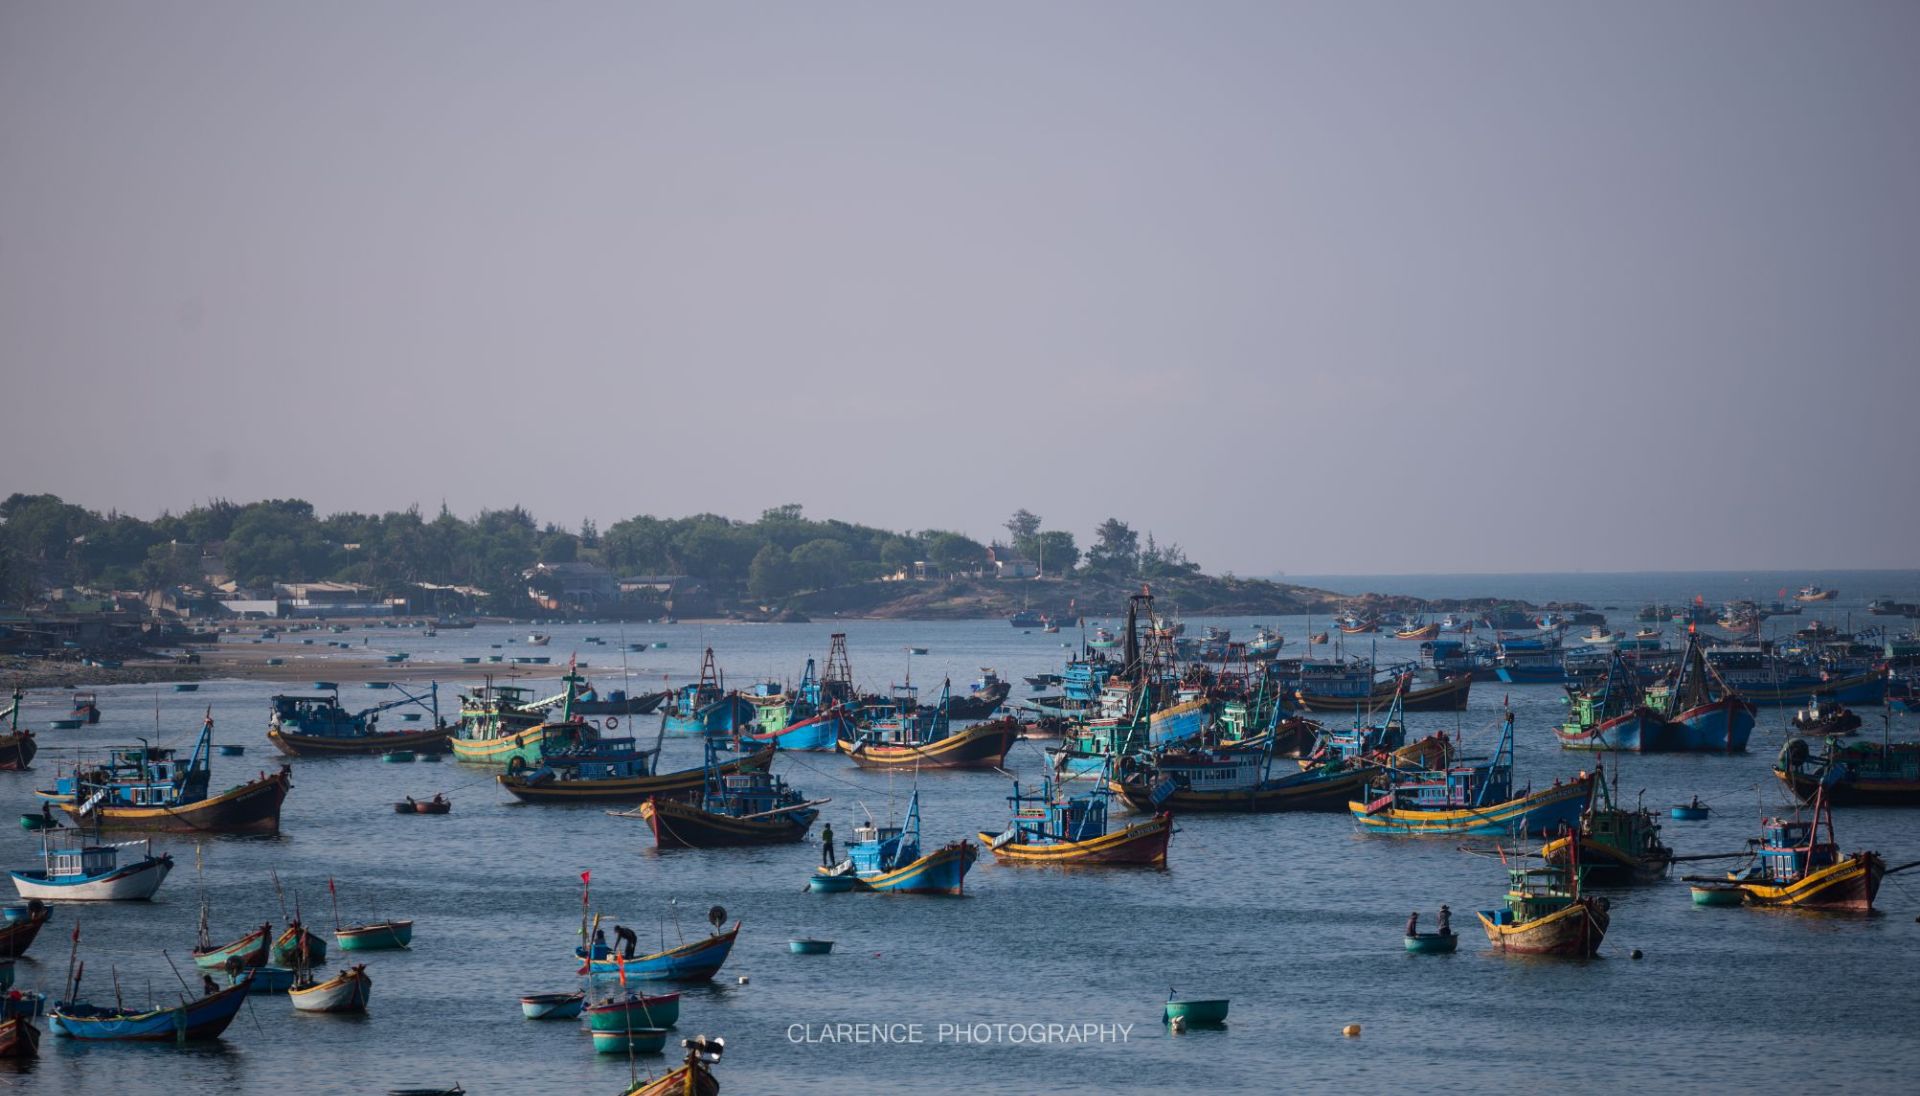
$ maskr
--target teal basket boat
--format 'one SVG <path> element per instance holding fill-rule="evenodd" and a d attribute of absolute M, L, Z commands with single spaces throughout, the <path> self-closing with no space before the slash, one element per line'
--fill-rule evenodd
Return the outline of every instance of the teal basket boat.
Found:
<path fill-rule="evenodd" d="M 789 941 L 790 953 L 798 955 L 824 955 L 832 953 L 833 941 L 813 939 L 793 939 Z"/>
<path fill-rule="evenodd" d="M 1177 1020 L 1188 1026 L 1223 1025 L 1228 1017 L 1229 999 L 1209 999 L 1177 1000 L 1170 997 L 1164 1006 L 1163 1023 L 1171 1023 Z"/>
<path fill-rule="evenodd" d="M 1450 933 L 1444 935 L 1437 933 L 1418 933 L 1404 937 L 1405 949 L 1408 953 L 1424 955 L 1450 954 L 1456 951 L 1459 938 L 1458 934 Z"/>
<path fill-rule="evenodd" d="M 1695 884 L 1691 889 L 1693 903 L 1697 906 L 1724 907 L 1740 906 L 1745 903 L 1746 893 L 1742 888 L 1731 884 Z"/>
<path fill-rule="evenodd" d="M 605 1031 L 595 1030 L 590 1032 L 596 1052 L 603 1054 L 662 1054 L 670 1032 L 666 1028 L 654 1029 L 632 1028 L 624 1031 Z"/>

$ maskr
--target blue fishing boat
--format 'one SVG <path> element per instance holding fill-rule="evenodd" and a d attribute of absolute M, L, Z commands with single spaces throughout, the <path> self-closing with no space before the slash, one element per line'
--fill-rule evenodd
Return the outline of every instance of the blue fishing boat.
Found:
<path fill-rule="evenodd" d="M 1689 752 L 1744 752 L 1756 723 L 1757 707 L 1737 691 L 1705 657 L 1697 635 L 1690 631 L 1682 660 L 1671 678 L 1647 690 L 1647 706 L 1661 716 L 1679 741 L 1674 748 Z"/>
<path fill-rule="evenodd" d="M 231 986 L 197 1000 L 174 1007 L 146 1010 L 101 1006 L 71 1000 L 59 1002 L 48 1013 L 48 1029 L 58 1036 L 83 1041 L 127 1041 L 181 1043 L 219 1038 L 244 1004 L 253 978 L 250 970 Z"/>
<path fill-rule="evenodd" d="M 723 677 L 717 668 L 713 648 L 707 647 L 704 653 L 699 680 L 675 690 L 662 709 L 662 725 L 665 733 L 671 735 L 730 736 L 744 732 L 754 725 L 758 710 L 747 698 L 726 690 Z"/>
<path fill-rule="evenodd" d="M 602 975 L 623 975 L 627 979 L 662 981 L 708 981 L 721 969 L 731 952 L 741 926 L 737 921 L 732 929 L 705 938 L 647 955 L 634 955 L 631 942 L 623 954 L 596 937 L 590 958 L 586 947 L 574 948 L 575 959 L 582 961 L 581 974 Z"/>
<path fill-rule="evenodd" d="M 1075 795 L 1060 794 L 1051 779 L 1044 779 L 1038 793 L 1023 794 L 1018 780 L 1009 799 L 1012 816 L 1008 827 L 998 833 L 982 831 L 978 837 L 1000 861 L 1017 864 L 1077 864 L 1165 866 L 1172 827 L 1172 815 L 1161 811 L 1148 820 L 1115 828 L 1109 825 L 1108 803 L 1112 793 L 1106 789 Z"/>
<path fill-rule="evenodd" d="M 1514 715 L 1509 711 L 1503 720 L 1500 742 L 1492 758 L 1463 761 L 1443 769 L 1381 772 L 1384 779 L 1369 786 L 1361 800 L 1349 802 L 1348 809 L 1364 832 L 1397 835 L 1462 835 L 1467 834 L 1548 836 L 1564 826 L 1573 829 L 1591 796 L 1593 776 L 1582 771 L 1575 779 L 1538 791 L 1524 790 L 1516 795 L 1512 784 Z"/>
<path fill-rule="evenodd" d="M 977 847 L 967 839 L 953 842 L 922 856 L 921 851 L 921 820 L 917 789 L 910 798 L 903 826 L 882 826 L 872 822 L 855 829 L 855 841 L 847 847 L 847 858 L 838 865 L 816 869 L 819 875 L 854 877 L 860 890 L 916 894 L 963 895 L 965 876 L 977 856 Z"/>
<path fill-rule="evenodd" d="M 1684 736 L 1681 729 L 1644 703 L 1637 679 L 1616 652 L 1609 657 L 1607 676 L 1595 685 L 1570 689 L 1568 719 L 1554 730 L 1563 748 L 1648 753 L 1684 749 Z"/>
<path fill-rule="evenodd" d="M 1501 681 L 1513 684 L 1562 684 L 1565 680 L 1565 654 L 1560 633 L 1554 632 L 1546 635 L 1526 635 L 1499 638 L 1495 659 L 1496 673 Z"/>
<path fill-rule="evenodd" d="M 211 791 L 212 719 L 209 714 L 188 757 L 183 760 L 172 749 L 146 746 L 117 750 L 104 762 L 83 763 L 68 774 L 58 777 L 53 788 L 35 790 L 41 798 L 54 803 L 74 819 L 92 827 L 190 833 L 278 833 L 281 804 L 292 785 L 289 767 L 218 793 Z"/>
<path fill-rule="evenodd" d="M 819 814 L 818 807 L 830 800 L 811 800 L 767 770 L 721 772 L 712 741 L 707 744 L 703 795 L 697 800 L 668 797 L 649 798 L 640 805 L 639 814 L 654 834 L 656 848 L 708 848 L 790 843 L 802 840 Z"/>

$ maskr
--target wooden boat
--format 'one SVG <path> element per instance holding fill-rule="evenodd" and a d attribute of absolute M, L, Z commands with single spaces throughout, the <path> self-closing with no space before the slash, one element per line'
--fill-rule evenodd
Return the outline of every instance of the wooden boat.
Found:
<path fill-rule="evenodd" d="M 1448 761 L 1448 741 L 1444 735 L 1435 735 L 1373 757 L 1306 759 L 1295 762 L 1261 750 L 1165 750 L 1144 762 L 1122 757 L 1119 778 L 1108 786 L 1136 811 L 1170 810 L 1174 813 L 1268 813 L 1288 811 L 1341 811 L 1377 777 L 1382 766 L 1420 768 Z M 1275 773 L 1276 761 L 1283 771 Z"/>
<path fill-rule="evenodd" d="M 342 951 L 386 950 L 403 949 L 409 947 L 413 931 L 414 921 L 405 919 L 363 923 L 336 929 L 335 938 Z"/>
<path fill-rule="evenodd" d="M 597 727 L 572 713 L 569 703 L 558 722 L 545 720 L 545 709 L 570 700 L 584 679 L 570 669 L 562 695 L 534 700 L 532 690 L 519 687 L 489 685 L 462 698 L 461 721 L 450 742 L 456 761 L 509 767 L 517 760 L 522 767 L 539 767 L 548 752 L 577 748 L 599 737 Z"/>
<path fill-rule="evenodd" d="M 1524 862 L 1509 868 L 1510 885 L 1504 908 L 1479 911 L 1478 916 L 1494 949 L 1504 953 L 1589 958 L 1597 954 L 1611 921 L 1607 899 L 1582 895 L 1577 851 L 1572 864 L 1562 866 L 1526 867 Z"/>
<path fill-rule="evenodd" d="M 1178 1021 L 1187 1026 L 1217 1026 L 1226 1023 L 1230 1003 L 1229 999 L 1177 999 L 1171 991 L 1163 1010 L 1163 1023 L 1169 1024 Z"/>
<path fill-rule="evenodd" d="M 0 922 L 0 959 L 13 959 L 25 954 L 51 915 L 51 908 L 41 900 L 33 899 L 28 902 L 26 916 L 19 918 L 9 916 L 4 922 Z"/>
<path fill-rule="evenodd" d="M 694 982 L 710 980 L 724 964 L 736 940 L 741 925 L 737 922 L 731 930 L 649 955 L 624 956 L 596 940 L 590 959 L 585 948 L 575 948 L 575 959 L 585 961 L 579 973 L 598 975 L 623 975 L 628 979 Z"/>
<path fill-rule="evenodd" d="M 586 1007 L 584 1013 L 587 1026 L 593 1031 L 619 1031 L 637 1028 L 662 1029 L 674 1027 L 679 1019 L 681 995 L 677 992 L 651 996 L 628 991 Z"/>
<path fill-rule="evenodd" d="M 1513 712 L 1503 718 L 1501 740 L 1492 759 L 1455 765 L 1443 770 L 1426 770 L 1410 773 L 1382 770 L 1385 782 L 1369 787 L 1364 800 L 1348 802 L 1349 811 L 1364 832 L 1400 835 L 1525 834 L 1546 837 L 1575 824 L 1590 797 L 1592 776 L 1583 772 L 1572 780 L 1537 791 L 1513 791 Z"/>
<path fill-rule="evenodd" d="M 1859 714 L 1839 703 L 1823 704 L 1819 697 L 1814 697 L 1807 706 L 1796 712 L 1790 721 L 1797 734 L 1812 736 L 1836 736 L 1852 734 L 1859 730 L 1863 722 Z"/>
<path fill-rule="evenodd" d="M 1795 601 L 1805 603 L 1817 602 L 1831 600 L 1837 597 L 1837 590 L 1824 589 L 1816 585 L 1808 585 L 1800 588 L 1793 597 Z"/>
<path fill-rule="evenodd" d="M 839 749 L 861 768 L 959 769 L 993 769 L 1001 766 L 1008 751 L 1022 732 L 1016 717 L 1009 715 L 940 735 L 889 740 L 863 732 L 856 738 L 839 740 Z"/>
<path fill-rule="evenodd" d="M 1593 796 L 1575 831 L 1554 837 L 1541 850 L 1541 859 L 1551 866 L 1571 865 L 1577 855 L 1572 846 L 1578 844 L 1577 859 L 1584 872 L 1585 882 L 1601 886 L 1621 886 L 1653 883 L 1665 878 L 1673 862 L 1674 851 L 1661 842 L 1660 828 L 1653 811 L 1641 808 L 1631 810 L 1617 806 L 1604 774 L 1596 771 L 1593 783 Z"/>
<path fill-rule="evenodd" d="M 650 827 L 657 848 L 712 848 L 791 843 L 803 840 L 819 814 L 818 806 L 828 800 L 807 801 L 802 794 L 768 771 L 751 771 L 720 775 L 713 764 L 712 745 L 708 747 L 709 777 L 704 795 L 698 803 L 672 799 L 651 798 L 639 806 L 638 814 Z"/>
<path fill-rule="evenodd" d="M 1750 698 L 1735 690 L 1713 665 L 1706 660 L 1697 633 L 1689 632 L 1686 648 L 1669 678 L 1646 689 L 1644 697 L 1647 706 L 1666 720 L 1668 736 L 1676 740 L 1673 748 L 1691 752 L 1744 752 L 1756 722 L 1757 708 Z"/>
<path fill-rule="evenodd" d="M 699 795 L 705 785 L 708 773 L 704 766 L 662 774 L 654 771 L 653 762 L 657 752 L 638 750 L 631 739 L 610 739 L 581 750 L 548 754 L 542 767 L 498 775 L 498 784 L 520 801 L 532 803 L 639 803 L 651 799 L 678 799 Z M 776 748 L 770 745 L 717 765 L 722 776 L 767 770 L 773 759 Z"/>
<path fill-rule="evenodd" d="M 269 964 L 281 967 L 293 967 L 301 965 L 316 966 L 324 963 L 327 957 L 328 945 L 324 938 L 309 931 L 297 918 L 272 943 L 269 953 Z"/>
<path fill-rule="evenodd" d="M 183 763 L 171 749 L 144 746 L 117 751 L 106 762 L 81 765 L 72 775 L 59 777 L 53 790 L 38 792 L 80 823 L 103 829 L 127 829 L 157 832 L 278 834 L 281 805 L 292 786 L 290 769 L 283 765 L 279 771 L 217 793 L 210 792 L 213 719 L 208 715 L 189 758 Z"/>
<path fill-rule="evenodd" d="M 300 1011 L 326 1013 L 360 1013 L 366 1011 L 370 999 L 371 981 L 364 964 L 356 964 L 323 981 L 313 981 L 310 976 L 306 981 L 298 981 L 287 990 L 294 1009 Z"/>
<path fill-rule="evenodd" d="M 1380 629 L 1377 620 L 1371 618 L 1363 619 L 1350 617 L 1337 622 L 1339 631 L 1347 635 L 1367 634 L 1376 632 Z"/>
<path fill-rule="evenodd" d="M 968 695 L 960 697 L 951 697 L 948 701 L 948 718 L 959 720 L 976 720 L 990 718 L 1006 700 L 1011 691 L 1011 684 L 1000 678 L 993 669 L 982 667 L 982 680 L 975 684 Z"/>
<path fill-rule="evenodd" d="M 584 992 L 572 992 L 523 995 L 519 998 L 524 1018 L 532 1020 L 573 1019 L 582 1015 L 585 999 Z"/>
<path fill-rule="evenodd" d="M 195 948 L 192 953 L 193 962 L 199 968 L 209 970 L 222 970 L 234 961 L 246 968 L 256 968 L 266 965 L 272 936 L 271 924 L 265 924 L 228 944 L 216 946 L 203 945 Z"/>
<path fill-rule="evenodd" d="M 1794 737 L 1786 742 L 1774 768 L 1775 774 L 1803 804 L 1810 804 L 1822 795 L 1829 804 L 1840 806 L 1920 806 L 1920 742 L 1894 742 L 1889 737 L 1878 743 L 1857 741 L 1845 744 L 1830 740 L 1819 755 L 1812 754 L 1806 742 Z"/>
<path fill-rule="evenodd" d="M 1161 811 L 1148 820 L 1112 829 L 1108 821 L 1109 790 L 1070 796 L 1057 793 L 1052 779 L 1044 779 L 1039 793 L 1023 795 L 1016 779 L 1010 801 L 1012 820 L 1001 833 L 979 832 L 979 839 L 998 860 L 1014 864 L 1075 864 L 1165 866 L 1173 826 L 1171 813 Z"/>
<path fill-rule="evenodd" d="M 659 1078 L 637 1083 L 622 1096 L 718 1096 L 721 1087 L 710 1071 L 711 1065 L 718 1062 L 724 1053 L 724 1039 L 702 1036 L 692 1039 L 683 1039 L 680 1044 L 687 1049 L 683 1064 Z"/>
<path fill-rule="evenodd" d="M 76 719 L 85 725 L 99 724 L 101 716 L 96 694 L 92 692 L 75 692 L 72 698 L 70 719 Z"/>
<path fill-rule="evenodd" d="M 1746 901 L 1746 891 L 1739 886 L 1729 883 L 1696 883 L 1690 887 L 1693 905 L 1713 907 L 1728 907 L 1744 905 Z"/>
<path fill-rule="evenodd" d="M 29 1016 L 13 1016 L 0 1021 L 0 1059 L 28 1059 L 38 1056 L 40 1033 Z"/>
<path fill-rule="evenodd" d="M 1440 633 L 1440 626 L 1438 622 L 1429 622 L 1424 624 L 1396 629 L 1395 638 L 1402 640 L 1417 641 L 1430 640 L 1438 637 Z"/>
<path fill-rule="evenodd" d="M 435 682 L 424 695 L 384 682 L 401 694 L 400 698 L 351 713 L 340 706 L 336 682 L 314 682 L 316 689 L 331 690 L 326 696 L 279 695 L 272 696 L 268 738 L 284 755 L 300 757 L 379 755 L 401 750 L 448 751 L 454 730 L 440 718 Z M 378 721 L 382 712 L 410 706 L 420 710 L 402 712 L 403 720 L 417 720 L 423 712 L 431 715 L 435 727 L 423 731 L 380 732 Z"/>
<path fill-rule="evenodd" d="M 232 968 L 225 972 L 228 985 L 236 985 L 244 977 L 250 977 L 249 993 L 255 995 L 270 995 L 288 992 L 299 978 L 299 972 L 293 968 L 273 965 L 254 968 Z"/>
<path fill-rule="evenodd" d="M 574 711 L 585 716 L 633 716 L 651 714 L 671 695 L 671 691 L 665 690 L 630 696 L 624 689 L 613 689 L 603 698 L 591 694 L 574 702 Z"/>
<path fill-rule="evenodd" d="M 1689 878 L 1688 882 L 1729 883 L 1743 889 L 1748 905 L 1854 913 L 1870 913 L 1881 882 L 1888 869 L 1879 854 L 1869 851 L 1842 856 L 1835 840 L 1829 804 L 1823 791 L 1817 792 L 1808 817 L 1766 818 L 1755 864 L 1743 873 L 1730 873 L 1724 880 Z"/>
<path fill-rule="evenodd" d="M 55 1004 L 48 1014 L 48 1028 L 57 1036 L 84 1041 L 183 1042 L 216 1039 L 224 1032 L 246 1000 L 253 974 L 249 971 L 235 985 L 179 1006 L 144 1011 L 68 1001 Z"/>
<path fill-rule="evenodd" d="M 25 694 L 17 686 L 12 695 L 10 707 L 0 716 L 9 720 L 9 733 L 0 737 L 0 771 L 27 771 L 39 748 L 31 731 L 19 728 L 19 712 Z"/>
<path fill-rule="evenodd" d="M 1465 711 L 1473 679 L 1472 675 L 1458 675 L 1446 678 L 1433 685 L 1419 688 L 1406 688 L 1401 702 L 1406 711 Z M 1375 682 L 1369 693 L 1362 696 L 1316 693 L 1303 689 L 1296 693 L 1297 702 L 1306 710 L 1332 712 L 1351 712 L 1357 704 L 1365 706 L 1382 706 L 1391 701 L 1400 685 L 1398 681 Z"/>
<path fill-rule="evenodd" d="M 22 898 L 83 901 L 143 901 L 151 898 L 173 867 L 171 855 L 152 856 L 151 843 L 146 841 L 146 855 L 123 866 L 118 860 L 121 849 L 141 842 L 131 842 L 120 845 L 89 843 L 81 831 L 43 831 L 43 868 L 10 872 L 16 889 Z"/>
<path fill-rule="evenodd" d="M 1686 743 L 1683 731 L 1644 703 L 1636 674 L 1628 667 L 1617 651 L 1607 659 L 1607 671 L 1603 680 L 1584 688 L 1569 687 L 1569 710 L 1567 720 L 1553 730 L 1562 748 L 1647 753 L 1683 749 Z"/>
<path fill-rule="evenodd" d="M 847 847 L 847 858 L 840 864 L 816 869 L 817 876 L 853 876 L 859 890 L 914 894 L 963 895 L 965 876 L 977 857 L 976 845 L 963 839 L 921 855 L 918 790 L 911 795 L 904 824 L 899 827 L 870 824 L 855 829 L 855 841 Z"/>

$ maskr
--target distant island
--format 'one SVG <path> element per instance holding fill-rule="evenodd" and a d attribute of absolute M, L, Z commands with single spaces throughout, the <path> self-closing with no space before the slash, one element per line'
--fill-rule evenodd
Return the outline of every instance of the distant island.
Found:
<path fill-rule="evenodd" d="M 15 494 L 0 502 L 0 604 L 15 609 L 75 613 L 144 610 L 155 618 L 198 621 L 240 618 L 393 616 L 552 619 L 731 618 L 774 621 L 834 617 L 953 619 L 1005 617 L 1024 610 L 1059 620 L 1115 616 L 1143 584 L 1179 613 L 1224 615 L 1475 609 L 1495 604 L 1492 599 L 1434 602 L 1375 593 L 1358 595 L 1206 572 L 1176 544 L 1162 544 L 1117 517 L 1101 522 L 1085 550 L 1071 531 L 1046 528 L 1040 516 L 1021 508 L 987 541 L 950 530 L 893 531 L 806 515 L 799 504 L 771 508 L 750 522 L 708 513 L 678 518 L 633 516 L 602 530 L 589 520 L 574 530 L 539 521 L 521 505 L 462 518 L 446 510 L 318 515 L 310 503 L 295 499 L 209 503 L 149 520 L 86 508 L 49 494 Z"/>

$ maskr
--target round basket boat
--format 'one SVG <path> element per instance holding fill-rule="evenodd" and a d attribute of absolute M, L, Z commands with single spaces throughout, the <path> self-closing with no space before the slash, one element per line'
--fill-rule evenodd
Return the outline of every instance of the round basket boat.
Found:
<path fill-rule="evenodd" d="M 1739 906 L 1744 904 L 1746 895 L 1742 888 L 1729 884 L 1698 884 L 1691 887 L 1693 903 L 1697 906 Z"/>
<path fill-rule="evenodd" d="M 790 953 L 800 955 L 824 955 L 832 953 L 833 941 L 814 939 L 792 939 L 789 941 Z"/>
<path fill-rule="evenodd" d="M 857 878 L 851 875 L 834 875 L 816 874 L 809 879 L 809 890 L 818 893 L 842 893 L 854 890 L 858 884 Z"/>

